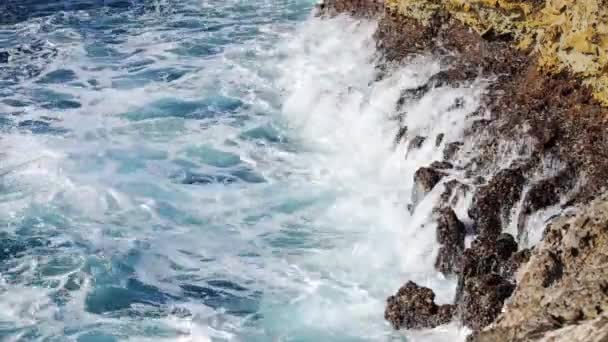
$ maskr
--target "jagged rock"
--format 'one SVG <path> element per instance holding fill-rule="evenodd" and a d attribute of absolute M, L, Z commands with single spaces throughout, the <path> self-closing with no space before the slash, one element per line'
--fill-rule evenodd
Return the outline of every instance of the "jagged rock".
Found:
<path fill-rule="evenodd" d="M 472 242 L 471 247 L 465 250 L 463 257 L 461 261 L 459 270 L 463 278 L 491 273 L 501 273 L 502 266 L 517 250 L 517 244 L 511 234 L 503 233 L 497 239 L 480 237 Z"/>
<path fill-rule="evenodd" d="M 502 169 L 492 178 L 488 184 L 480 187 L 474 195 L 472 205 L 468 212 L 470 217 L 475 221 L 477 232 L 484 237 L 494 237 L 499 235 L 502 231 L 502 227 L 506 227 L 509 222 L 510 212 L 513 207 L 520 198 L 525 182 L 525 178 L 521 168 Z"/>
<path fill-rule="evenodd" d="M 464 242 L 466 231 L 464 224 L 460 221 L 452 208 L 442 208 L 437 211 L 438 220 L 437 231 L 437 240 L 440 244 L 447 245 L 452 245 L 464 249 Z"/>
<path fill-rule="evenodd" d="M 375 17 L 382 14 L 385 9 L 383 1 L 375 0 L 333 0 L 329 1 L 321 1 L 316 7 L 316 15 L 329 16 L 334 16 L 343 13 L 348 13 L 353 16 L 357 17 L 370 18 Z"/>
<path fill-rule="evenodd" d="M 456 308 L 452 305 L 443 305 L 439 306 L 434 302 L 435 294 L 431 289 L 419 286 L 412 281 L 408 281 L 405 285 L 398 290 L 397 294 L 388 298 L 385 313 L 385 317 L 392 325 L 396 329 L 406 328 L 411 329 L 432 328 L 450 322 L 454 314 Z"/>
<path fill-rule="evenodd" d="M 466 231 L 465 225 L 459 220 L 457 216 L 451 208 L 442 208 L 437 211 L 437 240 L 441 245 L 435 264 L 437 270 L 445 274 L 453 273 L 454 269 L 464 250 L 464 247 Z"/>
<path fill-rule="evenodd" d="M 512 293 L 515 287 L 513 284 L 506 280 L 500 275 L 493 273 L 467 278 L 464 285 L 463 294 L 460 303 L 459 309 L 461 313 L 461 319 L 465 325 L 474 330 L 478 330 L 490 324 L 500 313 L 504 302 Z"/>
<path fill-rule="evenodd" d="M 457 270 L 459 275 L 456 293 L 456 303 L 463 303 L 463 300 L 466 295 L 466 284 L 469 279 L 476 278 L 490 274 L 495 274 L 506 280 L 509 279 L 509 275 L 515 273 L 514 264 L 509 262 L 512 255 L 516 252 L 518 248 L 514 238 L 509 234 L 502 234 L 496 239 L 488 237 L 479 237 L 471 243 L 471 247 L 465 250 L 459 262 Z"/>
<path fill-rule="evenodd" d="M 444 160 L 453 160 L 454 157 L 458 152 L 463 145 L 463 143 L 461 142 L 451 142 L 446 145 L 443 152 L 443 156 Z"/>
<path fill-rule="evenodd" d="M 503 233 L 497 238 L 496 243 L 496 252 L 498 259 L 502 262 L 506 261 L 518 250 L 518 246 L 513 236 L 507 233 Z"/>
<path fill-rule="evenodd" d="M 441 195 L 440 202 L 442 206 L 456 206 L 459 200 L 463 198 L 468 194 L 470 190 L 470 186 L 463 183 L 455 179 L 453 179 L 444 183 L 445 187 L 444 191 Z"/>
<path fill-rule="evenodd" d="M 525 230 L 528 219 L 530 215 L 537 211 L 559 203 L 560 197 L 570 190 L 574 186 L 576 179 L 574 172 L 571 168 L 566 168 L 553 177 L 542 180 L 532 185 L 524 197 L 522 204 L 522 210 L 518 219 L 518 238 L 523 239 L 526 233 Z"/>
<path fill-rule="evenodd" d="M 453 165 L 451 163 L 444 161 L 434 161 L 430 166 L 430 168 L 442 170 L 451 169 L 453 168 Z"/>
<path fill-rule="evenodd" d="M 446 174 L 430 167 L 422 167 L 415 172 L 414 177 L 414 184 L 412 192 L 412 203 L 414 207 L 437 185 Z"/>
<path fill-rule="evenodd" d="M 535 341 L 550 335 L 555 341 L 557 331 L 565 329 L 569 331 L 594 320 L 608 312 L 608 228 L 608 196 L 603 196 L 590 204 L 576 207 L 580 212 L 572 217 L 565 216 L 557 219 L 547 227 L 544 239 L 535 248 L 526 267 L 520 273 L 518 286 L 511 300 L 505 306 L 505 311 L 494 324 L 473 337 L 474 341 Z"/>
<path fill-rule="evenodd" d="M 491 124 L 491 120 L 485 119 L 478 119 L 473 122 L 470 129 L 472 134 L 477 134 L 481 132 Z"/>
<path fill-rule="evenodd" d="M 533 249 L 531 248 L 526 248 L 513 254 L 509 259 L 503 266 L 501 273 L 506 279 L 513 280 L 515 279 L 515 275 L 522 265 L 526 264 L 529 260 Z"/>

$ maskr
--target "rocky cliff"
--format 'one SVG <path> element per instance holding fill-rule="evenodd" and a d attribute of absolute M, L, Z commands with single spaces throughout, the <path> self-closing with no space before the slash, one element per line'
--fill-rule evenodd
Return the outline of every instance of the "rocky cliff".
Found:
<path fill-rule="evenodd" d="M 443 142 L 444 158 L 416 172 L 414 203 L 436 186 L 445 186 L 443 200 L 435 210 L 438 243 L 442 246 L 436 261 L 437 271 L 458 277 L 458 289 L 452 305 L 435 305 L 433 292 L 410 281 L 388 299 L 385 317 L 396 329 L 433 327 L 456 319 L 472 329 L 471 341 L 602 341 L 607 335 L 608 284 L 604 270 L 607 259 L 608 199 L 605 194 L 608 179 L 608 0 L 327 0 L 319 6 L 320 16 L 347 13 L 354 16 L 378 18 L 376 41 L 383 58 L 377 67 L 382 71 L 415 55 L 433 55 L 442 62 L 442 70 L 421 88 L 405 90 L 403 98 L 420 96 L 434 87 L 466 84 L 478 79 L 491 80 L 478 111 L 473 115 L 463 141 Z M 472 197 L 468 213 L 471 225 L 464 225 L 452 211 L 454 196 Z M 397 141 L 408 141 L 411 147 L 419 137 L 408 137 L 406 127 L 401 128 Z M 556 214 L 544 221 L 530 219 L 550 209 Z M 452 169 L 463 177 L 445 181 L 445 169 Z M 467 249 L 463 242 L 468 235 L 475 240 Z M 531 237 L 535 231 L 544 231 L 542 240 Z"/>

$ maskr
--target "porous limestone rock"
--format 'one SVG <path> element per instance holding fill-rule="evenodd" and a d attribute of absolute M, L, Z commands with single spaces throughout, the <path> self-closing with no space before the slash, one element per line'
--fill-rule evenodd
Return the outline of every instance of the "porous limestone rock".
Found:
<path fill-rule="evenodd" d="M 495 39 L 502 39 L 510 41 L 512 45 L 537 56 L 539 69 L 552 73 L 558 73 L 565 70 L 575 74 L 594 90 L 594 97 L 605 105 L 608 105 L 608 75 L 606 71 L 608 67 L 608 3 L 604 0 L 538 0 L 534 1 L 524 0 L 386 0 L 387 6 L 406 16 L 411 17 L 425 25 L 432 25 L 434 17 L 442 13 L 448 13 L 468 27 L 474 29 L 480 36 Z"/>
<path fill-rule="evenodd" d="M 436 269 L 445 274 L 453 273 L 456 265 L 464 250 L 465 246 L 466 227 L 459 219 L 453 210 L 448 207 L 437 209 L 437 242 L 441 244 L 440 249 L 435 264 Z"/>
<path fill-rule="evenodd" d="M 579 213 L 571 217 L 565 215 L 557 219 L 546 228 L 545 237 L 532 253 L 530 260 L 520 272 L 517 287 L 512 297 L 505 306 L 505 311 L 494 324 L 472 337 L 472 341 L 533 341 L 537 340 L 550 341 L 587 341 L 586 336 L 592 336 L 591 341 L 607 334 L 606 319 L 608 308 L 608 196 L 604 196 L 578 208 Z"/>
<path fill-rule="evenodd" d="M 419 286 L 413 282 L 409 281 L 404 286 L 400 288 L 397 294 L 388 298 L 385 313 L 385 317 L 392 325 L 396 329 L 405 328 L 409 329 L 432 328 L 449 322 L 454 314 L 456 308 L 452 305 L 443 305 L 439 306 L 434 302 L 435 294 L 431 289 Z"/>

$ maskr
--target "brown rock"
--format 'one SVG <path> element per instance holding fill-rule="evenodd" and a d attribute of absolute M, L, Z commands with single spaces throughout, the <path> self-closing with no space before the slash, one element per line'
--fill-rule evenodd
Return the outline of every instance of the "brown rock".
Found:
<path fill-rule="evenodd" d="M 470 190 L 470 186 L 459 181 L 455 179 L 450 180 L 445 183 L 445 189 L 441 196 L 440 202 L 442 206 L 455 206 L 459 200 L 463 198 L 468 194 Z M 473 233 L 472 231 L 469 233 Z"/>
<path fill-rule="evenodd" d="M 462 142 L 451 142 L 446 145 L 443 152 L 443 156 L 444 160 L 453 160 L 454 156 L 458 153 L 463 144 Z"/>
<path fill-rule="evenodd" d="M 457 263 L 461 256 L 464 250 L 464 246 L 466 231 L 464 224 L 459 219 L 451 208 L 443 208 L 438 210 L 437 215 L 437 240 L 441 245 L 435 264 L 437 270 L 445 274 L 453 273 Z"/>
<path fill-rule="evenodd" d="M 509 259 L 504 265 L 501 271 L 502 275 L 507 279 L 511 280 L 515 280 L 515 276 L 522 265 L 526 264 L 529 260 L 531 255 L 532 249 L 527 248 L 513 254 Z"/>
<path fill-rule="evenodd" d="M 412 192 L 412 203 L 414 208 L 441 180 L 446 174 L 430 167 L 422 167 L 415 172 L 414 177 L 414 186 Z"/>
<path fill-rule="evenodd" d="M 471 247 L 465 250 L 459 262 L 458 267 L 459 276 L 456 294 L 456 303 L 461 303 L 465 295 L 465 289 L 468 279 L 474 278 L 490 274 L 500 275 L 504 280 L 509 279 L 509 275 L 517 271 L 509 261 L 511 257 L 517 250 L 517 245 L 513 237 L 509 234 L 501 234 L 498 238 L 494 239 L 489 237 L 479 237 L 471 243 Z"/>
<path fill-rule="evenodd" d="M 500 314 L 504 302 L 512 293 L 515 287 L 514 285 L 497 274 L 487 274 L 469 278 L 465 281 L 463 294 L 461 300 L 459 309 L 461 313 L 461 318 L 464 324 L 474 330 L 478 330 L 493 322 L 496 317 Z"/>
<path fill-rule="evenodd" d="M 397 294 L 388 298 L 385 313 L 385 317 L 392 325 L 396 329 L 404 328 L 409 329 L 431 328 L 448 323 L 452 319 L 455 310 L 453 305 L 444 305 L 440 306 L 436 305 L 434 301 L 435 295 L 431 289 L 419 286 L 410 281 L 400 288 Z"/>
<path fill-rule="evenodd" d="M 441 170 L 452 169 L 453 167 L 454 166 L 450 163 L 446 161 L 434 161 L 430 166 L 431 168 Z"/>
<path fill-rule="evenodd" d="M 566 168 L 553 177 L 541 180 L 533 185 L 523 198 L 522 209 L 518 219 L 518 236 L 520 240 L 525 238 L 527 233 L 525 229 L 529 216 L 537 211 L 559 203 L 560 197 L 566 194 L 574 185 L 576 180 L 576 176 L 571 168 Z"/>
<path fill-rule="evenodd" d="M 520 168 L 502 169 L 492 178 L 488 184 L 480 187 L 474 196 L 472 204 L 469 210 L 469 215 L 475 222 L 477 231 L 481 237 L 497 237 L 501 232 L 503 227 L 508 225 L 510 217 L 510 212 L 513 207 L 520 198 L 525 181 L 522 169 Z"/>

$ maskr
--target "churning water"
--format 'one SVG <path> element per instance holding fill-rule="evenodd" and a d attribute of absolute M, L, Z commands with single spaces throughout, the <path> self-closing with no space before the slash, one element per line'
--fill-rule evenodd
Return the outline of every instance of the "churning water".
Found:
<path fill-rule="evenodd" d="M 394 137 L 400 126 L 396 104 L 403 90 L 420 86 L 441 69 L 437 62 L 422 57 L 396 68 L 381 80 L 374 66 L 377 56 L 372 37 L 376 23 L 341 17 L 324 20 L 311 17 L 312 1 L 170 0 L 146 1 L 10 0 L 0 7 L 0 164 L 0 341 L 334 341 L 459 340 L 465 334 L 456 326 L 441 327 L 429 332 L 394 333 L 383 318 L 384 300 L 409 278 L 436 290 L 439 302 L 451 301 L 455 283 L 432 270 L 437 247 L 434 228 L 427 220 L 441 189 L 428 195 L 411 217 L 408 211 L 414 171 L 441 156 L 433 137 L 406 157 L 407 143 L 395 146 Z M 459 139 L 465 126 L 465 116 L 476 109 L 481 86 L 439 88 L 405 103 L 401 125 L 408 125 L 410 133 L 432 137 L 445 132 L 444 143 Z"/>

